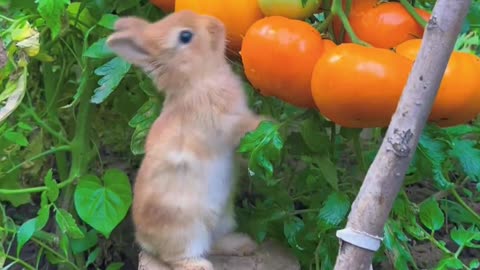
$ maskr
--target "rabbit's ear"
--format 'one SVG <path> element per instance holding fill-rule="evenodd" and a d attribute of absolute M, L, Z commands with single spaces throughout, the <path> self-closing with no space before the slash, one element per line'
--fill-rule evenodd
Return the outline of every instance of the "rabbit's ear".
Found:
<path fill-rule="evenodd" d="M 148 64 L 150 58 L 151 58 L 149 53 L 146 48 L 146 43 L 143 38 L 138 32 L 130 31 L 121 31 L 112 34 L 108 37 L 107 42 L 108 47 L 115 53 L 127 61 L 135 65 L 142 67 Z"/>
<path fill-rule="evenodd" d="M 119 18 L 115 23 L 114 28 L 116 31 L 120 31 L 132 29 L 136 29 L 137 30 L 146 27 L 149 23 L 145 20 L 141 18 L 130 16 L 132 17 L 127 17 Z"/>

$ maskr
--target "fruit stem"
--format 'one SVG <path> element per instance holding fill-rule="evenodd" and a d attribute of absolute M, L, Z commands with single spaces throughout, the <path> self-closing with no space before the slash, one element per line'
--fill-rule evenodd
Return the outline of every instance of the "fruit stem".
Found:
<path fill-rule="evenodd" d="M 373 47 L 371 45 L 359 39 L 354 32 L 343 9 L 342 4 L 342 0 L 333 0 L 332 7 L 332 13 L 335 15 L 339 16 L 340 19 L 346 31 L 350 37 L 353 43 L 369 47 Z"/>
<path fill-rule="evenodd" d="M 400 0 L 400 2 L 408 12 L 417 22 L 419 24 L 423 27 L 421 28 L 425 28 L 427 23 L 417 12 L 413 6 L 406 0 Z"/>
<path fill-rule="evenodd" d="M 324 32 L 328 27 L 333 19 L 334 15 L 333 13 L 330 13 L 323 22 L 319 24 L 316 28 L 320 33 Z"/>

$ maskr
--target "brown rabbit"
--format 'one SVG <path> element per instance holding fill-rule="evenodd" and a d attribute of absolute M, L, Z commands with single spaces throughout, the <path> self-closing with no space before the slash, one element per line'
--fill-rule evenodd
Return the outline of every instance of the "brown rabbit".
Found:
<path fill-rule="evenodd" d="M 164 91 L 166 97 L 161 114 L 152 126 L 146 140 L 144 157 L 135 182 L 132 212 L 137 241 L 144 250 L 161 260 L 169 269 L 210 270 L 214 267 L 206 258 L 206 254 L 245 255 L 251 253 L 256 249 L 256 243 L 245 234 L 235 233 L 236 223 L 234 219 L 232 196 L 234 179 L 232 171 L 236 146 L 245 133 L 256 128 L 263 118 L 252 113 L 248 108 L 241 80 L 232 70 L 225 57 L 226 42 L 224 25 L 213 17 L 198 14 L 188 11 L 170 14 L 154 24 L 139 18 L 127 17 L 119 19 L 115 25 L 116 32 L 108 38 L 107 44 L 115 53 L 129 62 L 141 68 L 152 78 L 159 90 Z"/>

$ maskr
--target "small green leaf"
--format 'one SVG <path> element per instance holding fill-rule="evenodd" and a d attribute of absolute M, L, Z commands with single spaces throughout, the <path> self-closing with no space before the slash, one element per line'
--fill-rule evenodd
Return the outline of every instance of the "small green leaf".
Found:
<path fill-rule="evenodd" d="M 119 16 L 111 14 L 103 14 L 98 24 L 99 25 L 108 29 L 113 30 L 114 30 L 114 25 L 117 20 L 118 20 Z"/>
<path fill-rule="evenodd" d="M 430 163 L 432 176 L 435 183 L 439 188 L 443 190 L 447 190 L 452 187 L 453 187 L 453 183 L 449 182 L 443 174 L 442 167 L 446 159 L 447 146 L 445 142 L 432 138 L 428 132 L 424 132 L 421 136 L 419 142 L 419 151 L 428 161 Z"/>
<path fill-rule="evenodd" d="M 70 4 L 70 0 L 37 0 L 34 2 L 39 3 L 37 9 L 39 13 L 45 21 L 45 22 L 52 32 L 52 39 L 56 38 L 60 32 L 62 24 L 62 17 L 66 9 L 66 5 Z"/>
<path fill-rule="evenodd" d="M 331 186 L 335 191 L 338 191 L 338 183 L 337 166 L 327 157 L 329 156 L 322 156 L 317 159 L 315 163 L 319 170 L 322 174 L 325 179 Z"/>
<path fill-rule="evenodd" d="M 445 220 L 444 215 L 438 204 L 438 203 L 435 199 L 431 198 L 426 201 L 422 204 L 420 206 L 420 210 L 419 214 L 422 224 L 426 226 L 429 230 L 435 231 L 439 230 L 444 224 Z"/>
<path fill-rule="evenodd" d="M 6 131 L 3 135 L 4 138 L 20 146 L 28 146 L 29 144 L 27 138 L 22 134 L 18 132 L 12 131 Z"/>
<path fill-rule="evenodd" d="M 32 127 L 28 124 L 24 122 L 19 122 L 18 125 L 18 127 L 27 131 L 33 131 L 33 127 Z"/>
<path fill-rule="evenodd" d="M 55 218 L 58 225 L 62 232 L 63 233 L 74 239 L 80 239 L 84 237 L 83 233 L 77 225 L 74 219 L 70 213 L 63 209 L 57 209 L 56 212 Z"/>
<path fill-rule="evenodd" d="M 30 240 L 34 233 L 36 229 L 36 226 L 37 218 L 33 218 L 28 220 L 19 227 L 17 234 L 17 256 L 19 256 L 20 252 L 25 244 Z"/>
<path fill-rule="evenodd" d="M 450 155 L 458 160 L 465 173 L 472 179 L 478 181 L 480 180 L 480 150 L 474 147 L 475 142 L 467 140 L 463 140 L 455 139 L 452 144 L 453 146 L 451 150 L 449 151 Z"/>
<path fill-rule="evenodd" d="M 160 109 L 157 103 L 153 99 L 149 99 L 140 107 L 134 117 L 128 123 L 132 128 L 136 128 L 132 136 L 130 147 L 133 154 L 136 155 L 144 154 L 144 145 L 146 137 L 147 136 L 151 126 L 158 116 L 160 112 Z"/>
<path fill-rule="evenodd" d="M 106 38 L 101 38 L 92 44 L 83 54 L 83 56 L 91 58 L 102 59 L 114 56 L 114 54 L 107 45 L 106 42 Z"/>
<path fill-rule="evenodd" d="M 96 259 L 100 253 L 101 249 L 98 245 L 94 250 L 94 251 L 90 253 L 87 259 L 86 266 L 88 266 L 95 262 Z"/>
<path fill-rule="evenodd" d="M 94 90 L 94 94 L 91 99 L 91 103 L 99 104 L 103 102 L 116 88 L 120 83 L 121 81 L 131 68 L 131 64 L 125 61 L 119 57 L 116 57 L 111 60 L 105 64 L 99 67 L 95 70 L 95 74 L 99 76 L 104 76 L 98 81 L 99 87 Z"/>
<path fill-rule="evenodd" d="M 87 232 L 86 233 L 83 229 L 82 232 L 84 233 L 85 237 L 80 239 L 73 239 L 71 240 L 71 244 L 72 250 L 74 254 L 78 254 L 82 252 L 84 252 L 93 247 L 98 243 L 98 239 L 97 232 L 93 229 Z"/>
<path fill-rule="evenodd" d="M 48 221 L 50 217 L 50 205 L 45 205 L 40 208 L 37 213 L 36 228 L 36 230 L 41 230 L 44 228 Z"/>
<path fill-rule="evenodd" d="M 93 175 L 87 175 L 81 178 L 74 194 L 75 207 L 81 219 L 108 238 L 113 229 L 125 218 L 132 201 L 132 192 L 130 183 L 127 175 L 118 169 L 111 169 L 106 171 L 102 183 L 99 178 Z"/>
<path fill-rule="evenodd" d="M 324 205 L 321 209 L 318 216 L 320 221 L 325 224 L 332 227 L 338 226 L 341 222 L 345 220 L 351 205 L 349 198 L 345 194 L 338 192 L 336 192 L 329 195 L 326 200 Z"/>
<path fill-rule="evenodd" d="M 323 131 L 317 120 L 313 118 L 309 118 L 302 122 L 301 130 L 301 134 L 303 139 L 310 149 L 315 152 L 323 152 L 328 150 L 329 143 L 329 136 Z"/>
<path fill-rule="evenodd" d="M 455 243 L 460 246 L 467 246 L 471 245 L 473 240 L 480 240 L 480 231 L 476 229 L 473 226 L 470 228 L 468 230 L 460 226 L 455 228 L 450 231 L 450 236 Z"/>
<path fill-rule="evenodd" d="M 286 237 L 288 242 L 291 246 L 295 247 L 300 250 L 303 250 L 303 248 L 299 246 L 297 242 L 296 237 L 299 232 L 303 230 L 304 226 L 304 222 L 299 218 L 295 216 L 293 216 L 285 221 L 284 224 L 284 234 Z"/>
<path fill-rule="evenodd" d="M 462 269 L 463 267 L 463 263 L 457 258 L 453 257 L 449 257 L 441 260 L 436 267 L 435 270 L 443 270 L 458 269 Z"/>
<path fill-rule="evenodd" d="M 124 263 L 119 262 L 115 262 L 110 264 L 109 264 L 107 268 L 105 269 L 108 270 L 118 270 L 122 269 L 122 268 L 124 265 Z"/>
<path fill-rule="evenodd" d="M 469 268 L 472 269 L 476 269 L 480 268 L 480 261 L 479 259 L 475 259 L 471 261 L 469 265 Z"/>
<path fill-rule="evenodd" d="M 55 202 L 57 199 L 59 195 L 59 189 L 56 182 L 53 178 L 52 173 L 52 169 L 49 169 L 46 176 L 45 175 L 44 181 L 47 188 L 47 195 L 50 202 Z"/>

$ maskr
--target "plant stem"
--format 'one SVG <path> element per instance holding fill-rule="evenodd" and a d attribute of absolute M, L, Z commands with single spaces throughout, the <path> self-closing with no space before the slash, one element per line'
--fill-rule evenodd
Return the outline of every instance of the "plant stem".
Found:
<path fill-rule="evenodd" d="M 406 0 L 400 0 L 400 2 L 405 8 L 408 12 L 422 27 L 423 28 L 425 28 L 426 24 L 427 24 L 425 20 L 418 14 L 413 6 Z"/>
<path fill-rule="evenodd" d="M 358 134 L 353 137 L 353 141 L 354 151 L 361 170 L 362 172 L 366 172 L 367 169 L 365 163 L 362 149 L 360 141 L 360 135 Z"/>
<path fill-rule="evenodd" d="M 23 104 L 21 104 L 22 108 L 37 122 L 37 124 L 47 131 L 54 137 L 56 138 L 63 143 L 67 144 L 70 142 L 61 134 L 57 132 L 43 121 L 34 111 Z"/>
<path fill-rule="evenodd" d="M 46 186 L 40 186 L 42 187 L 37 187 L 21 189 L 0 189 L 0 195 L 14 195 L 18 194 L 35 193 L 39 193 L 44 191 L 48 189 Z M 70 178 L 64 181 L 63 181 L 56 185 L 60 189 L 61 189 L 73 183 L 76 178 Z"/>
<path fill-rule="evenodd" d="M 73 269 L 77 270 L 80 269 L 80 268 L 68 260 L 69 259 L 65 257 L 60 254 L 53 249 L 51 247 L 36 239 L 32 239 L 35 243 L 56 256 L 61 259 L 71 267 L 67 269 Z"/>
<path fill-rule="evenodd" d="M 27 163 L 38 159 L 48 155 L 60 152 L 68 151 L 72 148 L 68 145 L 64 145 L 62 146 L 54 147 L 50 149 L 32 157 L 16 165 L 10 169 L 6 172 L 8 174 L 14 171 L 22 166 Z"/>
<path fill-rule="evenodd" d="M 23 269 L 31 270 L 35 270 L 35 268 L 26 262 L 22 260 L 19 258 L 14 257 L 10 255 L 6 254 L 6 258 L 10 260 L 23 266 L 25 268 Z M 4 269 L 6 269 L 5 267 Z"/>
<path fill-rule="evenodd" d="M 333 122 L 331 122 L 331 126 L 330 143 L 331 150 L 330 148 L 330 154 L 332 159 L 335 159 L 335 155 L 336 141 L 336 124 Z"/>
<path fill-rule="evenodd" d="M 476 222 L 480 222 L 480 215 L 476 213 L 473 209 L 466 204 L 466 203 L 461 197 L 455 189 L 453 188 L 451 191 L 453 195 L 460 204 L 461 205 L 478 221 Z"/>
<path fill-rule="evenodd" d="M 342 4 L 342 0 L 333 0 L 332 7 L 332 13 L 335 15 L 339 16 L 340 19 L 346 31 L 350 37 L 353 43 L 369 47 L 371 47 L 371 45 L 359 39 L 354 32 L 348 20 L 348 18 L 343 9 Z"/>
<path fill-rule="evenodd" d="M 334 14 L 332 13 L 330 13 L 323 22 L 319 24 L 316 28 L 320 33 L 324 32 L 328 27 L 332 21 L 334 17 Z"/>

